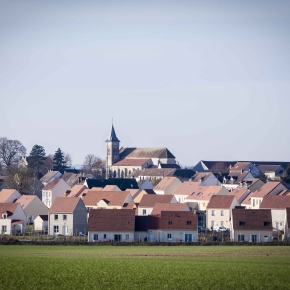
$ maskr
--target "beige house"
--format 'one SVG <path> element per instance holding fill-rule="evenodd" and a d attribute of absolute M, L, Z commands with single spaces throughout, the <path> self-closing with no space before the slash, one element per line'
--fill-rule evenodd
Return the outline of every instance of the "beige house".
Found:
<path fill-rule="evenodd" d="M 235 196 L 231 195 L 215 195 L 213 196 L 212 196 L 208 204 L 206 211 L 206 222 L 207 228 L 211 229 L 212 228 L 216 226 L 222 226 L 229 229 L 230 228 L 231 214 L 233 208 L 240 205 Z"/>
<path fill-rule="evenodd" d="M 26 222 L 29 223 L 33 223 L 34 220 L 37 216 L 42 215 L 47 215 L 48 211 L 48 209 L 45 205 L 37 196 L 33 195 L 22 195 L 16 202 L 20 204 L 25 213 L 27 218 Z"/>
<path fill-rule="evenodd" d="M 17 190 L 13 189 L 2 189 L 0 192 L 0 203 L 10 203 L 14 202 L 21 197 L 21 195 Z"/>
<path fill-rule="evenodd" d="M 154 187 L 154 191 L 159 195 L 171 195 L 175 193 L 175 192 L 182 183 L 177 177 L 165 177 Z"/>
<path fill-rule="evenodd" d="M 235 196 L 237 200 L 240 204 L 249 196 L 250 192 L 250 190 L 248 189 L 236 189 L 234 190 L 230 192 L 229 191 L 229 195 L 231 195 Z"/>
<path fill-rule="evenodd" d="M 68 235 L 73 236 L 82 233 L 86 234 L 88 229 L 87 224 L 87 211 L 85 205 L 80 197 L 73 197 L 69 198 L 65 197 L 56 197 L 52 205 L 48 211 L 48 223 L 49 227 L 48 232 L 49 235 Z"/>
<path fill-rule="evenodd" d="M 232 219 L 231 226 L 230 237 L 232 241 L 249 242 L 254 242 L 252 243 L 261 242 L 267 242 L 272 241 L 272 226 L 271 209 L 232 209 Z"/>
<path fill-rule="evenodd" d="M 83 184 L 78 184 L 74 185 L 69 191 L 68 189 L 66 196 L 69 197 L 78 197 L 82 195 L 82 193 L 88 188 Z"/>
<path fill-rule="evenodd" d="M 204 186 L 205 185 L 201 182 L 183 182 L 175 191 L 173 194 L 175 197 L 177 201 L 177 202 L 182 203 L 186 202 L 185 199 L 190 195 L 197 191 L 202 186 Z"/>
<path fill-rule="evenodd" d="M 109 209 L 105 210 L 99 209 L 92 209 L 90 212 L 90 216 L 88 220 L 88 242 L 100 242 L 104 241 L 127 242 L 134 242 L 135 217 L 135 209 L 123 209 L 117 210 Z"/>
<path fill-rule="evenodd" d="M 44 232 L 48 231 L 48 215 L 40 215 L 35 218 L 33 224 L 34 222 L 34 230 L 39 231 L 46 231 Z"/>
<path fill-rule="evenodd" d="M 24 234 L 26 231 L 26 216 L 24 212 L 19 203 L 0 203 L 0 224 L 1 234 L 9 234 L 7 235 L 16 234 Z"/>
<path fill-rule="evenodd" d="M 52 179 L 59 178 L 63 175 L 58 171 L 50 171 L 46 173 L 40 180 L 40 181 L 45 187 Z"/>

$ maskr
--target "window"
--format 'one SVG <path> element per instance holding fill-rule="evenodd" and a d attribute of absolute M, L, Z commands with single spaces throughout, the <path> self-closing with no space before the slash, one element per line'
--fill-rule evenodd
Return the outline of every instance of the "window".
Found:
<path fill-rule="evenodd" d="M 7 218 L 7 214 L 2 214 L 2 218 L 5 219 Z"/>
<path fill-rule="evenodd" d="M 146 215 L 146 209 L 143 209 L 143 215 Z"/>
<path fill-rule="evenodd" d="M 215 216 L 215 210 L 212 210 L 212 216 Z"/>
<path fill-rule="evenodd" d="M 224 216 L 224 210 L 221 210 L 221 216 Z"/>
<path fill-rule="evenodd" d="M 168 240 L 172 240 L 172 235 L 171 234 L 167 234 L 167 238 Z"/>
<path fill-rule="evenodd" d="M 67 215 L 63 215 L 63 220 L 67 220 Z"/>
<path fill-rule="evenodd" d="M 107 150 L 107 155 L 110 155 L 110 147 L 108 147 Z"/>
<path fill-rule="evenodd" d="M 54 229 L 54 234 L 58 234 L 59 232 L 59 226 L 55 226 L 53 227 Z"/>
<path fill-rule="evenodd" d="M 245 224 L 245 222 L 243 221 L 239 221 L 239 226 L 244 226 Z"/>
<path fill-rule="evenodd" d="M 276 229 L 280 228 L 279 227 L 279 222 L 276 222 Z"/>
<path fill-rule="evenodd" d="M 94 241 L 98 241 L 98 234 L 94 234 L 93 237 L 93 239 Z"/>
<path fill-rule="evenodd" d="M 211 228 L 213 228 L 215 224 L 215 221 L 211 221 Z"/>
<path fill-rule="evenodd" d="M 253 206 L 255 206 L 255 199 L 253 199 Z"/>
<path fill-rule="evenodd" d="M 253 242 L 257 242 L 257 235 L 252 235 L 251 238 L 252 243 Z"/>
<path fill-rule="evenodd" d="M 54 220 L 58 220 L 58 215 L 56 213 L 54 216 Z"/>
<path fill-rule="evenodd" d="M 191 221 L 187 220 L 189 221 L 186 221 L 186 225 L 191 225 Z"/>
<path fill-rule="evenodd" d="M 7 229 L 7 226 L 6 225 L 2 225 L 2 233 L 6 233 Z"/>
<path fill-rule="evenodd" d="M 241 242 L 245 241 L 244 240 L 244 235 L 240 235 L 239 233 L 238 237 L 238 241 Z"/>
<path fill-rule="evenodd" d="M 125 239 L 128 240 L 129 240 L 129 234 L 126 234 Z"/>
<path fill-rule="evenodd" d="M 107 238 L 107 234 L 105 234 L 103 236 L 105 240 Z"/>
<path fill-rule="evenodd" d="M 221 226 L 224 226 L 224 221 L 221 221 Z"/>
<path fill-rule="evenodd" d="M 266 221 L 264 221 L 264 226 L 270 226 L 270 222 Z M 277 223 L 276 224 L 277 226 Z"/>
<path fill-rule="evenodd" d="M 172 221 L 168 221 L 168 225 L 172 225 Z"/>

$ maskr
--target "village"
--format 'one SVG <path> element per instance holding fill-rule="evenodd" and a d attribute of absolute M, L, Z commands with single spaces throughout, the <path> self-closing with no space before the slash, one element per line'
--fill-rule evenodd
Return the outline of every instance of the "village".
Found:
<path fill-rule="evenodd" d="M 258 243 L 262 242 L 285 241 L 290 240 L 290 196 L 288 178 L 290 162 L 242 161 L 200 161 L 190 168 L 181 168 L 174 155 L 166 148 L 121 148 L 113 123 L 106 144 L 107 154 L 105 163 L 88 173 L 74 168 L 68 168 L 61 172 L 57 170 L 50 170 L 39 179 L 34 181 L 33 191 L 21 193 L 4 181 L 8 178 L 0 175 L 0 222 L 1 236 L 25 235 L 29 228 L 33 227 L 34 232 L 56 237 L 63 236 L 82 236 L 89 242 L 104 242 L 108 241 L 121 242 L 197 242 L 201 234 L 208 233 L 216 240 L 221 232 L 229 241 Z M 22 156 L 17 165 L 24 170 L 28 165 L 26 157 Z"/>

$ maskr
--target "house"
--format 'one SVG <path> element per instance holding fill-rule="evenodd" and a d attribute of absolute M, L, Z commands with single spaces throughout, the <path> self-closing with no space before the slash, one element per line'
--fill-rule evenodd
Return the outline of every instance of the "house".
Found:
<path fill-rule="evenodd" d="M 286 208 L 290 208 L 290 196 L 284 196 L 276 195 L 272 196 L 268 195 L 264 196 L 263 200 L 260 206 L 260 209 L 270 209 L 271 211 L 272 221 L 272 225 L 273 229 L 283 231 L 286 237 L 288 236 L 287 219 L 287 217 Z"/>
<path fill-rule="evenodd" d="M 34 220 L 37 216 L 42 215 L 47 215 L 48 211 L 48 209 L 45 205 L 37 196 L 33 195 L 23 195 L 15 202 L 18 203 L 19 203 L 24 211 L 27 218 L 26 223 L 33 223 Z"/>
<path fill-rule="evenodd" d="M 184 201 L 193 209 L 204 211 L 205 211 L 210 200 L 214 195 L 228 195 L 228 191 L 226 188 L 219 186 L 199 186 L 192 194 L 188 195 Z"/>
<path fill-rule="evenodd" d="M 290 208 L 286 208 L 286 223 L 287 221 L 286 228 L 287 230 L 285 232 L 285 237 L 284 235 L 285 239 L 287 239 L 289 242 L 290 238 Z"/>
<path fill-rule="evenodd" d="M 246 171 L 241 173 L 237 172 L 231 172 L 226 176 L 223 177 L 222 185 L 229 190 L 236 189 L 240 187 L 247 187 L 247 185 L 246 183 L 248 179 L 252 179 L 253 177 L 253 176 L 250 171 Z"/>
<path fill-rule="evenodd" d="M 151 215 L 161 215 L 161 212 L 164 211 L 190 211 L 190 210 L 187 204 L 177 203 L 156 203 L 153 208 Z"/>
<path fill-rule="evenodd" d="M 249 192 L 253 192 L 261 188 L 261 187 L 266 183 L 261 180 L 262 179 L 256 178 L 249 178 L 245 181 L 247 188 L 251 191 Z"/>
<path fill-rule="evenodd" d="M 240 205 L 249 195 L 250 194 L 250 190 L 248 189 L 236 189 L 232 191 L 227 195 L 232 195 L 236 197 L 236 198 Z"/>
<path fill-rule="evenodd" d="M 73 197 L 69 198 L 63 197 L 56 197 L 48 211 L 48 221 L 49 226 L 48 233 L 50 235 L 56 235 L 60 234 L 73 236 L 82 233 L 86 234 L 88 228 L 87 223 L 87 211 L 85 205 L 80 197 Z"/>
<path fill-rule="evenodd" d="M 83 197 L 83 201 L 87 209 L 91 210 L 92 209 L 122 209 L 125 205 L 127 208 L 128 204 L 134 204 L 134 202 L 130 192 L 122 191 L 97 191 L 89 190 L 85 196 Z"/>
<path fill-rule="evenodd" d="M 26 216 L 24 212 L 19 203 L 12 203 L 8 202 L 10 203 L 0 203 L 0 224 L 1 234 L 9 234 L 7 235 L 16 234 L 24 234 L 26 231 Z"/>
<path fill-rule="evenodd" d="M 229 173 L 229 168 L 230 168 L 238 161 L 210 161 L 200 160 L 193 168 L 194 171 L 201 172 L 205 172 L 209 171 L 215 174 L 218 174 Z"/>
<path fill-rule="evenodd" d="M 124 191 L 129 188 L 134 189 L 139 189 L 139 187 L 135 179 L 133 178 L 110 178 L 106 179 L 86 179 L 85 184 L 87 187 L 87 188 L 91 189 L 94 187 L 99 187 L 103 188 L 108 185 L 115 185 L 119 187 L 122 191 Z"/>
<path fill-rule="evenodd" d="M 144 195 L 151 194 L 155 195 L 157 194 L 153 191 L 155 190 L 141 190 L 143 191 L 137 192 L 132 196 L 134 200 L 134 201 L 135 204 L 139 204 L 141 200 Z"/>
<path fill-rule="evenodd" d="M 231 226 L 230 237 L 232 241 L 259 242 L 267 242 L 272 241 L 272 226 L 271 209 L 232 209 L 232 219 Z"/>
<path fill-rule="evenodd" d="M 148 180 L 154 182 L 154 183 L 158 180 L 160 180 L 171 173 L 175 172 L 175 169 L 173 168 L 163 168 L 149 167 L 151 168 L 147 168 L 140 170 L 136 170 L 130 175 L 135 178 L 136 178 L 137 182 L 144 180 Z"/>
<path fill-rule="evenodd" d="M 220 185 L 221 183 L 219 181 L 212 172 L 197 172 L 196 174 L 191 177 L 193 178 L 191 178 L 193 182 L 202 182 L 205 186 L 216 185 Z"/>
<path fill-rule="evenodd" d="M 100 209 L 91 209 L 90 214 L 88 221 L 88 242 L 100 242 L 104 241 L 127 242 L 134 242 L 135 217 L 135 209 L 122 209 L 118 210 L 108 209 L 104 210 Z"/>
<path fill-rule="evenodd" d="M 59 178 L 63 175 L 58 171 L 50 171 L 46 173 L 40 180 L 41 183 L 45 186 L 54 178 Z"/>
<path fill-rule="evenodd" d="M 229 169 L 229 173 L 236 174 L 240 174 L 244 172 L 251 172 L 251 173 L 254 178 L 258 178 L 259 177 L 261 173 L 259 169 L 251 162 L 243 162 L 239 161 L 241 162 L 237 162 L 232 166 L 230 165 Z M 233 176 L 235 176 L 234 174 Z"/>
<path fill-rule="evenodd" d="M 172 195 L 182 183 L 178 178 L 174 177 L 165 177 L 154 187 L 154 191 L 159 195 L 168 195 L 166 194 Z"/>
<path fill-rule="evenodd" d="M 33 222 L 34 224 L 34 230 L 39 231 L 46 231 L 44 232 L 48 231 L 48 215 L 40 215 L 36 217 Z"/>
<path fill-rule="evenodd" d="M 261 172 L 267 176 L 267 179 L 272 180 L 280 180 L 283 173 L 285 169 L 280 165 L 279 164 L 275 165 L 274 165 L 261 164 L 256 167 L 261 171 L 259 172 Z"/>
<path fill-rule="evenodd" d="M 239 203 L 234 195 L 214 195 L 210 200 L 207 206 L 206 213 L 206 222 L 207 228 L 212 228 L 216 226 L 222 226 L 226 228 L 230 228 L 231 216 L 231 210 L 237 206 L 240 206 L 240 203 Z"/>
<path fill-rule="evenodd" d="M 178 203 L 173 195 L 163 195 L 149 194 L 145 194 L 140 201 L 139 205 L 138 206 L 138 211 L 137 209 L 138 214 L 136 215 L 150 215 L 156 203 Z"/>
<path fill-rule="evenodd" d="M 204 184 L 200 182 L 183 182 L 176 190 L 173 194 L 178 202 L 180 203 L 184 203 L 186 198 L 190 195 L 197 191 L 200 187 L 200 186 L 204 186 Z"/>
<path fill-rule="evenodd" d="M 67 191 L 67 195 L 65 196 L 70 197 L 76 197 L 81 196 L 81 194 L 88 188 L 83 184 L 78 184 L 74 185 L 71 189 Z"/>
<path fill-rule="evenodd" d="M 181 182 L 190 181 L 192 177 L 196 172 L 194 170 L 186 168 L 184 169 L 177 169 L 179 168 L 175 169 L 166 175 L 168 176 L 177 177 Z"/>
<path fill-rule="evenodd" d="M 81 179 L 80 178 L 82 175 L 78 173 L 70 172 L 64 172 L 64 173 L 60 178 L 64 180 L 70 187 L 74 187 L 72 186 L 79 184 Z"/>
<path fill-rule="evenodd" d="M 157 241 L 164 242 L 178 242 L 182 241 L 189 242 L 194 242 L 198 240 L 198 219 L 197 215 L 192 212 L 178 211 L 162 211 L 160 215 L 156 216 L 150 215 L 148 217 L 148 224 L 149 242 Z"/>
<path fill-rule="evenodd" d="M 117 138 L 113 123 L 111 129 L 108 139 L 107 138 L 106 142 L 107 151 L 106 164 L 107 177 L 116 177 L 120 178 L 128 177 L 136 170 L 141 170 L 150 167 L 154 166 L 158 167 L 160 163 L 161 164 L 172 164 L 173 168 L 177 163 L 175 157 L 167 148 L 126 148 L 120 148 L 120 140 Z"/>
<path fill-rule="evenodd" d="M 50 208 L 53 202 L 56 197 L 63 197 L 66 191 L 71 189 L 70 187 L 63 179 L 59 178 L 52 178 L 48 184 L 43 188 L 42 193 L 42 202 L 49 208 Z"/>
<path fill-rule="evenodd" d="M 10 203 L 14 202 L 21 197 L 21 195 L 17 190 L 13 189 L 2 189 L 0 192 L 0 203 Z"/>
<path fill-rule="evenodd" d="M 254 209 L 254 208 L 257 209 L 259 208 L 264 196 L 268 195 L 270 196 L 274 195 L 278 195 L 283 192 L 288 190 L 281 182 L 273 181 L 268 181 L 267 183 L 263 185 L 260 189 L 254 192 L 252 192 L 251 197 L 251 208 Z"/>
<path fill-rule="evenodd" d="M 121 189 L 116 185 L 106 185 L 105 187 L 100 190 L 102 191 L 121 191 Z"/>

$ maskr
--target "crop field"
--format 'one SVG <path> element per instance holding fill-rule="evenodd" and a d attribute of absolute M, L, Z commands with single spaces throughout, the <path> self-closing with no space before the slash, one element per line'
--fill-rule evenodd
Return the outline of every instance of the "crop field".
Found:
<path fill-rule="evenodd" d="M 107 289 L 242 289 L 290 289 L 290 247 L 282 246 L 211 246 L 204 247 L 200 246 L 0 246 L 0 289 Z"/>

